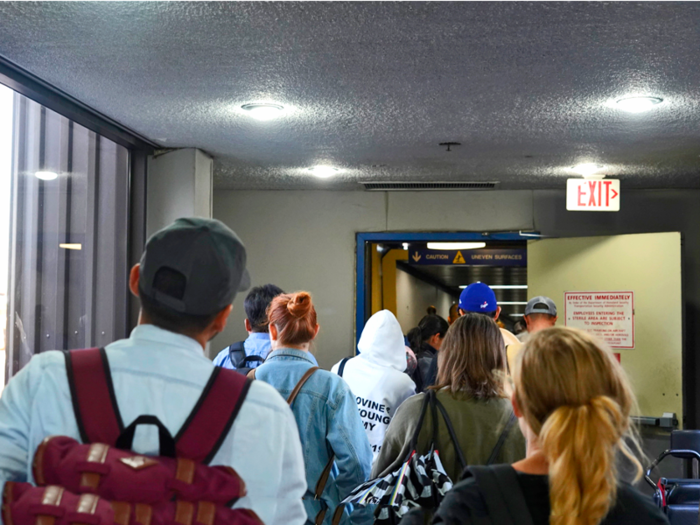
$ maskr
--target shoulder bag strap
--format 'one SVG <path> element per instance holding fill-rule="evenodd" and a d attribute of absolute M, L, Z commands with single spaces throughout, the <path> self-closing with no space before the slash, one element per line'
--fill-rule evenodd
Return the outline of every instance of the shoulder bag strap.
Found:
<path fill-rule="evenodd" d="M 344 369 L 347 362 L 350 358 L 348 357 L 346 357 L 341 360 L 337 374 L 338 376 L 342 377 L 343 375 Z"/>
<path fill-rule="evenodd" d="M 312 367 L 306 371 L 294 388 L 291 393 L 286 402 L 291 406 L 296 398 L 300 392 L 303 386 L 308 380 L 320 367 Z"/>
<path fill-rule="evenodd" d="M 233 370 L 215 367 L 210 378 L 194 408 L 183 426 L 175 437 L 178 456 L 207 464 L 213 459 L 230 430 L 237 415 L 247 395 L 251 382 L 244 376 Z"/>
<path fill-rule="evenodd" d="M 85 443 L 102 443 L 113 446 L 124 429 L 123 422 L 116 401 L 107 355 L 103 348 L 93 348 L 82 350 L 76 350 L 64 352 L 68 380 L 75 416 L 81 439 Z"/>
<path fill-rule="evenodd" d="M 423 394 L 424 396 L 423 403 L 421 409 L 420 415 L 418 419 L 417 424 L 410 442 L 408 456 L 403 462 L 407 461 L 417 446 L 418 439 L 425 417 L 428 407 L 431 402 L 431 395 L 434 395 L 433 391 L 429 390 Z"/>
<path fill-rule="evenodd" d="M 511 412 L 511 414 L 489 458 L 486 465 L 490 465 L 495 462 L 516 420 L 515 414 Z"/>
<path fill-rule="evenodd" d="M 321 497 L 329 478 L 335 459 L 335 455 L 332 455 L 321 474 L 315 488 L 314 495 L 314 500 L 319 500 Z M 305 372 L 294 388 L 287 400 L 288 404 L 291 406 L 300 392 L 304 385 L 319 368 L 320 367 L 312 367 Z M 324 506 L 320 512 L 317 515 L 314 523 L 317 525 L 322 525 L 327 510 Z M 251 370 L 254 374 L 255 369 Z"/>
<path fill-rule="evenodd" d="M 457 457 L 461 464 L 462 470 L 466 468 L 468 464 L 457 438 L 456 433 L 449 417 L 445 408 L 442 404 L 435 395 L 435 403 L 440 411 L 447 428 L 455 450 Z"/>
<path fill-rule="evenodd" d="M 244 345 L 244 341 L 239 341 L 229 346 L 229 357 L 233 366 L 236 368 L 238 368 L 246 357 Z"/>
<path fill-rule="evenodd" d="M 472 466 L 469 470 L 476 480 L 477 484 L 486 504 L 492 523 L 500 525 L 534 525 L 514 469 L 509 465 L 495 465 L 493 466 Z"/>

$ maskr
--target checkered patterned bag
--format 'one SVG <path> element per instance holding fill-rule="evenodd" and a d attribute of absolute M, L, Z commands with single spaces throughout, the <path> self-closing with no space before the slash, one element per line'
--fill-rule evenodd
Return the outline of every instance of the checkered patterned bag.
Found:
<path fill-rule="evenodd" d="M 420 507 L 433 509 L 437 507 L 446 493 L 453 485 L 442 464 L 438 452 L 435 448 L 438 429 L 437 411 L 439 409 L 446 423 L 462 466 L 466 468 L 466 461 L 460 448 L 446 412 L 435 395 L 434 391 L 430 390 L 426 393 L 417 426 L 411 441 L 410 452 L 400 469 L 383 477 L 371 480 L 357 487 L 343 502 L 361 506 L 376 505 L 375 518 L 375 525 L 396 525 L 404 515 L 413 508 Z M 429 452 L 423 456 L 417 453 L 418 438 L 428 407 L 432 409 L 433 435 Z"/>

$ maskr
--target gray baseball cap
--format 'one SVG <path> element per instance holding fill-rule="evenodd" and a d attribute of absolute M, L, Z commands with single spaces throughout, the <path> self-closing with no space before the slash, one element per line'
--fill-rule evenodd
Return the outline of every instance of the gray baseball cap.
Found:
<path fill-rule="evenodd" d="M 529 300 L 525 308 L 524 315 L 529 315 L 535 313 L 542 313 L 557 317 L 557 309 L 553 300 L 545 296 L 538 296 Z"/>
<path fill-rule="evenodd" d="M 147 242 L 140 264 L 139 291 L 161 305 L 180 313 L 203 316 L 216 313 L 232 303 L 237 292 L 250 288 L 250 277 L 246 268 L 246 251 L 242 242 L 232 230 L 218 220 L 199 218 L 181 218 L 152 235 Z M 158 290 L 153 284 L 164 275 L 174 275 L 185 283 L 177 297 Z"/>

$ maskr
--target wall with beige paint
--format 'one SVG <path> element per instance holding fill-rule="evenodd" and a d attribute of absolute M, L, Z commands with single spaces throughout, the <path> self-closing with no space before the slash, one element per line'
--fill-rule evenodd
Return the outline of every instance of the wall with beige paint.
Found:
<path fill-rule="evenodd" d="M 697 359 L 700 349 L 700 190 L 653 190 L 623 191 L 621 209 L 619 213 L 584 213 L 566 212 L 564 190 L 395 193 L 305 191 L 254 191 L 214 190 L 214 217 L 221 219 L 239 233 L 249 248 L 251 273 L 255 284 L 274 282 L 289 290 L 308 288 L 313 292 L 317 301 L 322 329 L 318 342 L 319 361 L 326 367 L 354 351 L 355 237 L 356 232 L 385 231 L 483 231 L 533 229 L 545 235 L 564 237 L 679 231 L 683 241 L 682 253 L 684 306 L 684 382 L 686 411 L 692 424 L 700 421 L 696 400 L 700 397 L 700 364 Z M 229 329 L 213 342 L 213 350 L 245 337 L 243 326 L 242 297 L 237 297 Z"/>

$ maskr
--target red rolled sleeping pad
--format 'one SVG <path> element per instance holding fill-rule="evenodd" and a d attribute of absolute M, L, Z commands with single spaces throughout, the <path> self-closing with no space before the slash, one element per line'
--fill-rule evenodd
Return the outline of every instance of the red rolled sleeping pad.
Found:
<path fill-rule="evenodd" d="M 46 439 L 37 449 L 32 466 L 37 488 L 27 483 L 6 482 L 2 497 L 2 514 L 4 525 L 261 525 L 262 522 L 252 510 L 229 508 L 235 501 L 246 494 L 245 484 L 232 468 L 220 466 L 211 467 L 188 459 L 144 456 L 98 443 L 84 444 L 66 436 L 54 436 Z"/>

